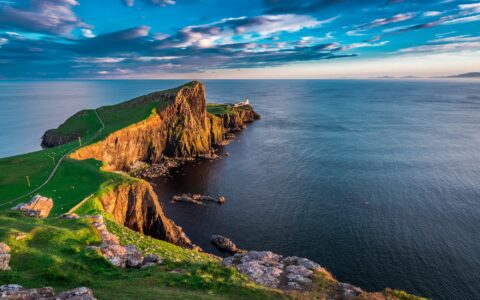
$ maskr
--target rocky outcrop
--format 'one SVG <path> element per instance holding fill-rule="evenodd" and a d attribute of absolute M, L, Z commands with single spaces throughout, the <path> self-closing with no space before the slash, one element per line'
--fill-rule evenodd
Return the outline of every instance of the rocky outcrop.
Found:
<path fill-rule="evenodd" d="M 102 241 L 101 245 L 98 247 L 90 247 L 100 250 L 100 253 L 111 263 L 115 266 L 123 268 L 139 268 L 162 263 L 162 260 L 158 255 L 150 254 L 144 257 L 140 251 L 133 245 L 122 246 L 120 243 L 118 237 L 109 232 L 104 221 L 103 216 L 99 215 L 89 217 L 92 221 L 92 225 L 97 231 Z"/>
<path fill-rule="evenodd" d="M 37 194 L 27 203 L 22 203 L 12 208 L 12 210 L 18 210 L 23 212 L 27 216 L 31 217 L 46 218 L 49 214 L 53 206 L 53 199 L 45 197 Z"/>
<path fill-rule="evenodd" d="M 223 236 L 217 235 L 213 235 L 211 238 L 211 242 L 217 247 L 222 250 L 225 250 L 230 252 L 233 253 L 239 252 L 240 250 L 230 239 Z"/>
<path fill-rule="evenodd" d="M 131 183 L 126 183 L 110 189 L 98 197 L 105 211 L 113 216 L 116 222 L 138 232 L 190 249 L 200 249 L 193 244 L 183 231 L 181 227 L 177 226 L 173 221 L 167 218 L 164 214 L 159 201 L 150 184 L 142 180 L 138 180 Z"/>
<path fill-rule="evenodd" d="M 11 270 L 9 264 L 11 256 L 9 253 L 10 251 L 10 247 L 6 244 L 4 243 L 0 243 L 0 271 L 7 271 Z"/>
<path fill-rule="evenodd" d="M 173 98 L 169 100 L 166 106 L 160 110 L 156 110 L 151 116 L 144 120 L 112 133 L 103 140 L 94 144 L 82 148 L 71 154 L 71 158 L 81 159 L 95 158 L 104 162 L 106 170 L 128 170 L 136 161 L 146 161 L 154 163 L 160 162 L 163 156 L 181 158 L 188 158 L 211 154 L 213 146 L 223 138 L 223 127 L 220 119 L 206 112 L 206 99 L 204 86 L 199 82 L 193 82 L 180 88 Z"/>
<path fill-rule="evenodd" d="M 66 134 L 62 134 L 57 131 L 59 130 L 53 129 L 49 129 L 51 130 L 47 130 L 41 138 L 42 139 L 41 146 L 45 148 L 53 147 L 71 142 L 77 140 L 81 135 L 78 133 Z"/>
<path fill-rule="evenodd" d="M 219 115 L 223 120 L 223 126 L 231 131 L 237 131 L 240 129 L 244 128 L 246 123 L 250 123 L 256 120 L 260 119 L 260 115 L 257 114 L 250 105 L 240 107 L 232 108 L 230 113 Z"/>
<path fill-rule="evenodd" d="M 95 298 L 92 291 L 86 287 L 82 287 L 56 294 L 55 295 L 53 288 L 49 287 L 29 289 L 23 288 L 22 286 L 14 284 L 9 284 L 7 285 L 0 286 L 0 299 L 11 299 L 34 300 L 38 299 L 47 300 L 95 300 Z"/>
<path fill-rule="evenodd" d="M 225 200 L 225 196 L 214 197 L 206 195 L 183 193 L 185 194 L 176 195 L 172 198 L 172 202 L 182 202 L 191 203 L 199 205 L 204 205 L 204 202 L 214 202 L 218 204 L 224 204 Z"/>
<path fill-rule="evenodd" d="M 231 257 L 225 258 L 222 263 L 225 266 L 232 266 L 258 284 L 273 288 L 301 290 L 308 288 L 311 284 L 314 271 L 319 271 L 323 269 L 317 264 L 305 258 L 289 257 L 282 257 L 281 255 L 275 254 L 269 251 L 250 251 L 246 253 L 238 253 Z"/>

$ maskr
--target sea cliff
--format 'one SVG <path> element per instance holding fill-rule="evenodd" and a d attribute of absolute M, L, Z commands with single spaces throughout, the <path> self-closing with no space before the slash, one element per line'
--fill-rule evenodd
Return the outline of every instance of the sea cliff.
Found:
<path fill-rule="evenodd" d="M 20 284 L 26 288 L 11 285 L 0 287 L 0 292 L 17 294 L 34 293 L 38 290 L 33 288 L 47 284 L 61 291 L 70 290 L 86 284 L 91 289 L 83 288 L 72 290 L 87 292 L 89 298 L 110 299 L 156 299 L 160 297 L 179 299 L 199 298 L 214 299 L 421 299 L 401 291 L 386 289 L 381 292 L 371 293 L 351 285 L 339 282 L 326 270 L 305 258 L 283 256 L 267 251 L 240 251 L 233 256 L 223 259 L 202 252 L 190 240 L 180 227 L 166 216 L 152 187 L 148 182 L 129 175 L 136 166 L 215 157 L 216 148 L 234 137 L 234 133 L 260 117 L 250 105 L 214 104 L 207 105 L 204 85 L 195 81 L 174 89 L 150 94 L 115 105 L 80 111 L 68 119 L 58 128 L 47 131 L 43 137 L 42 145 L 50 149 L 0 161 L 4 169 L 14 170 L 20 163 L 37 168 L 11 172 L 15 188 L 27 194 L 14 198 L 10 191 L 0 189 L 1 206 L 13 206 L 24 200 L 35 188 L 53 204 L 49 217 L 42 219 L 32 219 L 16 211 L 0 212 L 0 242 L 7 242 L 0 256 L 5 264 L 5 271 L 0 273 L 0 282 Z M 120 259 L 143 261 L 130 271 L 121 270 L 114 263 Z M 20 184 L 27 174 L 33 179 L 33 187 Z M 52 160 L 58 162 L 50 174 Z M 154 264 L 144 259 L 157 258 Z"/>

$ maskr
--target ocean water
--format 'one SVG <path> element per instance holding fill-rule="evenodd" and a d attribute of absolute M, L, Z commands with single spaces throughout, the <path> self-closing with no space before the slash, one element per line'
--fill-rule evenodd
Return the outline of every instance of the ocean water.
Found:
<path fill-rule="evenodd" d="M 263 119 L 250 125 L 229 145 L 220 151 L 231 154 L 218 160 L 185 165 L 171 178 L 156 180 L 156 188 L 167 215 L 183 228 L 193 241 L 207 250 L 220 254 L 209 242 L 211 234 L 221 234 L 229 237 L 244 249 L 270 250 L 286 255 L 296 255 L 311 258 L 330 270 L 338 280 L 358 285 L 367 290 L 379 290 L 389 286 L 436 299 L 480 299 L 480 82 L 452 80 L 413 80 L 407 81 L 373 80 L 261 81 L 205 81 L 210 102 L 227 102 L 248 97 Z M 178 85 L 183 81 L 81 81 L 77 82 L 0 82 L 0 157 L 39 149 L 40 137 L 45 130 L 56 126 L 73 113 L 81 109 L 119 102 L 146 93 Z M 170 204 L 171 197 L 180 191 L 226 196 L 225 205 L 195 206 L 183 203 Z"/>

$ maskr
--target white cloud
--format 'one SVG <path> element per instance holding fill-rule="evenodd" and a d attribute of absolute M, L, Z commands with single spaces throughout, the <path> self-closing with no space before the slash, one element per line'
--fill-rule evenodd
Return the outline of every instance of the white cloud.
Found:
<path fill-rule="evenodd" d="M 92 38 L 96 36 L 90 29 L 81 29 L 82 35 L 87 38 Z"/>
<path fill-rule="evenodd" d="M 478 42 L 469 42 L 449 43 L 445 44 L 427 45 L 413 47 L 405 48 L 398 51 L 401 53 L 440 53 L 451 52 L 455 53 L 464 52 L 469 52 L 476 51 L 480 50 L 480 41 Z"/>
<path fill-rule="evenodd" d="M 442 12 L 436 11 L 427 11 L 422 14 L 425 17 L 432 17 L 437 16 L 442 14 Z"/>

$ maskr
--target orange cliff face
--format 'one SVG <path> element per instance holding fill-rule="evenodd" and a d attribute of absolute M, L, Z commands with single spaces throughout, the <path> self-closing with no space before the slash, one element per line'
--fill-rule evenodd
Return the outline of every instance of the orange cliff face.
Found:
<path fill-rule="evenodd" d="M 92 158 L 103 161 L 105 165 L 104 170 L 126 170 L 137 161 L 159 162 L 163 155 L 171 157 L 184 158 L 195 157 L 199 155 L 209 155 L 213 150 L 213 146 L 223 139 L 223 123 L 221 119 L 207 113 L 205 89 L 202 83 L 195 82 L 181 88 L 170 103 L 160 111 L 156 111 L 148 118 L 112 133 L 103 140 L 91 145 L 81 148 L 70 155 L 71 158 L 82 160 Z"/>
<path fill-rule="evenodd" d="M 200 249 L 192 243 L 179 226 L 165 216 L 157 197 L 149 183 L 144 181 L 138 181 L 133 184 L 125 183 L 118 186 L 100 195 L 99 199 L 105 211 L 113 216 L 114 221 L 138 232 L 190 249 Z"/>
<path fill-rule="evenodd" d="M 179 158 L 190 158 L 212 154 L 214 150 L 214 146 L 223 141 L 226 131 L 242 128 L 243 123 L 250 122 L 260 117 L 249 107 L 242 109 L 234 109 L 231 113 L 218 116 L 207 113 L 206 106 L 206 97 L 204 85 L 199 82 L 193 82 L 180 88 L 175 94 L 161 95 L 152 94 L 135 99 L 135 101 L 153 101 L 160 100 L 168 105 L 161 110 L 154 110 L 148 118 L 116 131 L 110 134 L 102 140 L 93 144 L 82 147 L 71 154 L 70 158 L 81 160 L 93 158 L 103 162 L 105 171 L 128 171 L 135 162 L 144 161 L 155 163 L 160 162 L 163 156 Z M 134 230 L 172 243 L 186 248 L 199 249 L 192 243 L 179 226 L 165 216 L 159 201 L 150 184 L 142 180 L 121 184 L 110 189 L 98 196 L 105 211 L 113 216 L 115 221 Z M 133 101 L 123 105 L 135 105 Z M 165 97 L 157 99 L 151 97 Z"/>

